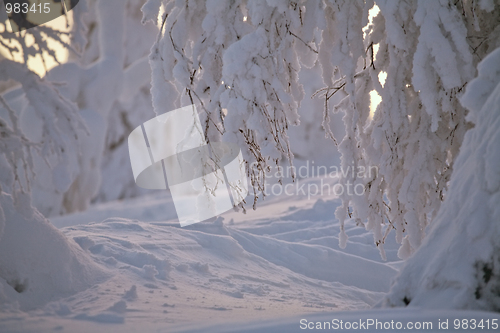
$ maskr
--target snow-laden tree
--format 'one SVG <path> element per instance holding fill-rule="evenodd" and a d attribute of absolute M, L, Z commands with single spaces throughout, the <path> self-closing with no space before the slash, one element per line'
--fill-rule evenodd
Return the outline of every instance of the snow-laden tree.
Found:
<path fill-rule="evenodd" d="M 287 131 L 289 126 L 300 124 L 297 110 L 304 96 L 304 90 L 298 79 L 302 68 L 320 64 L 325 87 L 315 94 L 324 100 L 324 109 L 309 112 L 323 112 L 323 128 L 342 154 L 342 169 L 357 172 L 346 172 L 339 181 L 346 186 L 362 186 L 364 195 L 342 193 L 342 205 L 334 212 L 341 224 L 340 244 L 345 247 L 347 238 L 343 230 L 344 222 L 350 220 L 371 230 L 381 254 L 385 258 L 383 243 L 393 229 L 400 246 L 399 257 L 406 258 L 418 248 L 448 193 L 448 184 L 465 132 L 474 125 L 466 120 L 467 110 L 458 102 L 466 85 L 475 75 L 477 63 L 500 44 L 499 1 L 376 1 L 298 1 L 272 0 L 243 1 L 187 1 L 149 0 L 143 7 L 144 21 L 152 20 L 160 27 L 160 33 L 150 55 L 153 105 L 156 112 L 162 113 L 188 103 L 198 103 L 206 114 L 205 131 L 209 140 L 236 141 L 245 149 L 249 175 L 256 193 L 263 188 L 266 170 L 273 164 L 293 162 Z M 330 128 L 330 115 L 342 111 L 346 134 L 343 138 L 336 138 Z M 381 96 L 381 102 L 374 113 L 370 114 L 370 94 L 373 90 Z M 369 177 L 357 173 L 375 166 L 379 169 Z"/>
<path fill-rule="evenodd" d="M 56 121 L 38 116 L 39 105 L 48 102 L 39 96 L 38 101 L 31 102 L 23 87 L 7 91 L 3 95 L 6 105 L 19 119 L 19 128 L 29 141 L 49 144 L 63 136 L 71 137 L 57 141 L 63 146 L 59 151 L 46 149 L 33 156 L 33 174 L 17 178 L 31 180 L 36 173 L 31 189 L 33 205 L 46 217 L 85 209 L 96 196 L 101 200 L 114 199 L 135 193 L 131 169 L 120 167 L 129 160 L 125 139 L 133 128 L 149 118 L 151 110 L 151 101 L 148 88 L 150 73 L 147 56 L 148 51 L 156 36 L 157 28 L 151 25 L 142 27 L 140 22 L 142 1 L 135 0 L 114 2 L 89 0 L 81 3 L 72 11 L 75 24 L 71 33 L 71 44 L 64 43 L 58 36 L 62 32 L 54 32 L 47 36 L 46 31 L 53 31 L 43 25 L 20 33 L 9 33 L 5 28 L 1 36 L 5 46 L 11 47 L 13 38 L 22 49 L 23 63 L 8 62 L 6 58 L 3 64 L 13 70 L 16 66 L 34 75 L 26 65 L 28 58 L 46 52 L 57 60 L 45 37 L 51 37 L 72 51 L 69 62 L 61 64 L 50 70 L 41 82 L 54 90 L 55 98 L 60 103 L 67 102 L 72 109 L 57 108 L 61 114 L 56 117 L 62 122 L 66 113 L 69 119 L 79 119 L 80 128 L 69 129 Z M 2 78 L 13 84 L 25 80 L 7 72 Z M 28 47 L 30 35 L 38 36 L 33 45 Z M 14 173 L 5 171 L 6 177 Z"/>
<path fill-rule="evenodd" d="M 384 302 L 387 306 L 398 306 L 411 305 L 427 307 L 441 307 L 481 309 L 500 311 L 500 118 L 500 47 L 480 62 L 478 77 L 469 83 L 461 100 L 463 105 L 470 111 L 466 118 L 476 125 L 466 133 L 451 178 L 447 196 L 429 230 L 429 234 L 414 255 L 407 260 Z"/>
<path fill-rule="evenodd" d="M 6 18 L 1 23 L 0 43 L 3 51 L 11 54 L 13 59 L 16 53 L 21 55 L 21 62 L 0 56 L 0 80 L 14 87 L 20 87 L 14 90 L 9 90 L 0 96 L 0 127 L 2 131 L 1 136 L 0 164 L 1 172 L 0 186 L 2 191 L 12 195 L 16 203 L 20 197 L 27 197 L 28 207 L 23 207 L 29 211 L 30 192 L 35 185 L 32 181 L 35 173 L 36 158 L 40 157 L 46 165 L 51 165 L 63 174 L 68 173 L 73 153 L 78 145 L 78 134 L 86 131 L 84 123 L 78 112 L 76 105 L 69 99 L 62 96 L 56 85 L 42 79 L 27 66 L 28 59 L 44 53 L 58 62 L 55 52 L 47 43 L 48 37 L 67 48 L 75 49 L 64 41 L 62 37 L 65 33 L 43 26 L 17 33 L 8 32 Z M 21 109 L 30 108 L 31 123 L 38 121 L 39 127 L 34 134 L 33 127 L 22 119 Z M 79 46 L 77 40 L 80 35 L 80 27 L 78 18 L 75 22 L 75 47 Z M 38 136 L 36 141 L 28 136 Z M 29 39 L 35 41 L 29 46 Z"/>

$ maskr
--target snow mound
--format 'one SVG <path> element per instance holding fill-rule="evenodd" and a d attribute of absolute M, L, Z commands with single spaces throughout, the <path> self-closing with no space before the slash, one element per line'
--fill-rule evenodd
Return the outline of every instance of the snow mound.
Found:
<path fill-rule="evenodd" d="M 12 197 L 5 193 L 0 193 L 0 206 L 3 210 L 4 220 L 3 233 L 0 233 L 0 307 L 25 310 L 34 309 L 50 301 L 73 294 L 105 279 L 106 275 L 105 271 L 93 262 L 77 244 L 69 240 L 36 210 L 31 209 L 28 202 L 23 202 L 22 196 L 16 206 Z M 20 203 L 28 206 L 19 207 Z M 24 211 L 22 216 L 18 211 Z"/>

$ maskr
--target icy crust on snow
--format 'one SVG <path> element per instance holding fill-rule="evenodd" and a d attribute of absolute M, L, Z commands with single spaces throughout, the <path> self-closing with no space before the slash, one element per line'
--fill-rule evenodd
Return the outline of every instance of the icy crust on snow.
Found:
<path fill-rule="evenodd" d="M 41 306 L 52 300 L 73 294 L 105 279 L 107 274 L 104 268 L 97 265 L 90 258 L 76 243 L 68 239 L 37 211 L 33 211 L 29 207 L 16 207 L 11 196 L 1 192 L 0 197 L 0 206 L 3 210 L 3 231 L 0 235 L 0 309 L 11 309 L 30 310 Z M 19 210 L 23 211 L 24 215 L 18 214 Z"/>
<path fill-rule="evenodd" d="M 383 304 L 390 306 L 403 306 L 407 304 L 428 307 L 500 310 L 500 228 L 500 152 L 498 148 L 500 143 L 500 47 L 481 62 L 478 75 L 468 86 L 461 102 L 470 110 L 469 119 L 474 121 L 475 127 L 467 132 L 450 181 L 450 187 L 444 202 L 427 237 L 420 248 L 406 263 Z"/>

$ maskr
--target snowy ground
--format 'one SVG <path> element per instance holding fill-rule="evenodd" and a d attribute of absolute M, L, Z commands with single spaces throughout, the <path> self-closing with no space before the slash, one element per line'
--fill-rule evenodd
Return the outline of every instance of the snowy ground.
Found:
<path fill-rule="evenodd" d="M 334 196 L 274 196 L 259 204 L 257 211 L 248 210 L 247 214 L 231 211 L 216 220 L 180 228 L 168 192 L 161 192 L 131 200 L 106 203 L 94 206 L 86 212 L 52 219 L 52 223 L 90 255 L 108 273 L 105 280 L 79 293 L 24 312 L 12 310 L 0 314 L 0 332 L 173 332 L 177 331 L 206 332 L 283 332 L 300 331 L 299 319 L 330 321 L 336 316 L 358 320 L 362 318 L 394 319 L 431 318 L 437 323 L 438 318 L 454 318 L 454 312 L 420 312 L 413 310 L 366 310 L 375 304 L 389 288 L 400 264 L 397 260 L 395 243 L 386 244 L 388 262 L 382 262 L 369 233 L 351 223 L 347 224 L 349 239 L 346 250 L 338 249 L 338 223 L 333 222 L 333 213 L 339 202 Z M 493 314 L 481 314 L 485 317 L 498 318 Z"/>

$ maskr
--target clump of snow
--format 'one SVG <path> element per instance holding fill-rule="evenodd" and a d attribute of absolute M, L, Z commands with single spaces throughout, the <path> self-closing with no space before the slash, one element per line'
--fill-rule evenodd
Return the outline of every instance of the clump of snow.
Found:
<path fill-rule="evenodd" d="M 450 308 L 500 310 L 500 295 L 498 291 L 500 287 L 500 230 L 498 226 L 500 219 L 500 151 L 498 147 L 500 140 L 500 47 L 483 60 L 479 66 L 478 77 L 469 84 L 461 101 L 470 111 L 469 119 L 474 121 L 475 127 L 467 132 L 451 178 L 449 191 L 445 200 L 427 237 L 418 251 L 407 260 L 384 302 L 385 306 L 417 306 Z"/>
<path fill-rule="evenodd" d="M 158 275 L 158 271 L 157 271 L 155 266 L 153 265 L 145 265 L 143 266 L 144 274 L 144 278 L 148 279 L 149 280 L 155 280 L 155 276 Z"/>
<path fill-rule="evenodd" d="M 114 304 L 109 308 L 108 307 L 108 311 L 119 313 L 124 313 L 127 309 L 127 304 L 124 300 L 120 300 Z"/>
<path fill-rule="evenodd" d="M 137 299 L 138 295 L 137 294 L 137 289 L 136 285 L 134 285 L 127 291 L 126 291 L 123 297 L 125 300 L 132 301 L 136 299 Z"/>
<path fill-rule="evenodd" d="M 159 11 L 161 7 L 161 0 L 149 0 L 142 6 L 141 10 L 143 13 L 142 24 L 146 23 L 148 21 L 152 21 L 155 25 L 156 23 L 157 26 L 158 22 Z"/>

